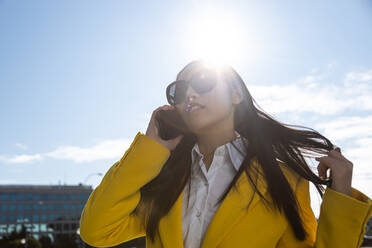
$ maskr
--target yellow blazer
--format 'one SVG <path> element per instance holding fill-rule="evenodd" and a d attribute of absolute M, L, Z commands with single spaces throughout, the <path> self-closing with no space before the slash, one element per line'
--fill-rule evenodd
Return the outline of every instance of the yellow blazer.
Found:
<path fill-rule="evenodd" d="M 310 206 L 309 181 L 302 178 L 296 173 L 280 164 L 282 170 L 290 184 L 296 192 L 301 210 L 300 214 L 304 221 L 306 231 L 310 234 L 308 239 L 302 242 L 296 240 L 290 225 L 284 215 L 277 211 L 273 212 L 266 209 L 257 192 L 254 196 L 248 211 L 244 209 L 248 204 L 254 191 L 249 182 L 245 173 L 242 173 L 237 182 L 239 192 L 232 189 L 223 201 L 212 220 L 207 231 L 201 247 L 208 248 L 216 247 L 223 248 L 243 247 L 278 248 L 303 248 L 307 247 L 328 248 L 355 248 L 360 247 L 364 236 L 366 223 L 372 214 L 372 200 L 364 194 L 352 187 L 352 197 L 329 188 L 324 192 L 318 223 Z M 166 147 L 143 134 L 139 131 L 121 159 L 112 165 L 100 183 L 91 194 L 83 210 L 80 221 L 80 236 L 87 244 L 97 247 L 110 247 L 146 235 L 145 230 L 141 227 L 138 217 L 129 216 L 130 212 L 136 208 L 141 196 L 139 189 L 158 175 L 170 155 L 170 151 Z M 146 237 L 146 247 L 183 248 L 181 215 L 183 191 L 168 214 L 160 220 L 158 233 L 153 243 Z M 265 181 L 261 177 L 258 181 L 257 188 L 270 200 Z"/>

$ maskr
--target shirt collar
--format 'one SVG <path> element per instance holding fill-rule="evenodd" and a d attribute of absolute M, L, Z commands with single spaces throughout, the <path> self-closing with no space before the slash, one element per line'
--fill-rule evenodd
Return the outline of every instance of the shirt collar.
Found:
<path fill-rule="evenodd" d="M 216 148 L 214 155 L 215 156 L 226 156 L 228 153 L 228 158 L 232 163 L 234 168 L 238 171 L 245 157 L 246 153 L 246 147 L 245 147 L 243 139 L 247 142 L 247 139 L 243 137 L 235 130 L 236 135 L 241 136 L 231 141 L 226 143 Z M 191 151 L 192 157 L 192 164 L 194 164 L 196 159 L 199 165 L 199 162 L 203 156 L 200 152 L 198 144 L 197 145 L 197 141 Z M 235 144 L 236 148 L 234 146 Z"/>

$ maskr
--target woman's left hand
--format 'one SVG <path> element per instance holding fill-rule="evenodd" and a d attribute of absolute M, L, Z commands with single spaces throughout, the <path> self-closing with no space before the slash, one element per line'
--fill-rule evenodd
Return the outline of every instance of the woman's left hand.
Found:
<path fill-rule="evenodd" d="M 318 172 L 320 178 L 325 179 L 327 175 L 328 168 L 331 170 L 330 175 L 332 179 L 332 183 L 330 187 L 331 188 L 341 193 L 351 196 L 352 190 L 351 184 L 352 180 L 353 163 L 347 159 L 341 154 L 341 150 L 338 147 L 333 150 L 329 152 L 327 156 L 316 158 L 315 159 L 320 162 L 317 168 Z"/>

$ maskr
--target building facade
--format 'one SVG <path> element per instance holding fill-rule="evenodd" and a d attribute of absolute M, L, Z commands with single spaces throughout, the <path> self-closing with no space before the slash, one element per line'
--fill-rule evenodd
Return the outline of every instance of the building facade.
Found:
<path fill-rule="evenodd" d="M 78 233 L 80 216 L 86 202 L 93 190 L 91 186 L 80 184 L 76 186 L 68 185 L 0 185 L 0 237 L 9 234 L 14 230 L 19 231 L 24 224 L 27 229 L 27 234 L 33 236 L 37 239 L 44 235 L 50 237 L 53 241 L 59 234 L 74 234 Z"/>

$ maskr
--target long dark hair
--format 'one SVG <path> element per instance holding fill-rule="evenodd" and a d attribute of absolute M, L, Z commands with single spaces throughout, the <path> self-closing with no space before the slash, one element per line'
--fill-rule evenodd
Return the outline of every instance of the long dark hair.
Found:
<path fill-rule="evenodd" d="M 265 204 L 268 202 L 256 187 L 252 175 L 257 175 L 257 170 L 250 161 L 255 158 L 262 169 L 274 207 L 284 213 L 294 231 L 296 238 L 304 241 L 308 235 L 304 229 L 302 220 L 299 214 L 298 203 L 294 193 L 278 164 L 278 160 L 282 161 L 284 165 L 313 183 L 322 197 L 325 189 L 321 184 L 327 184 L 326 180 L 320 179 L 309 167 L 304 157 L 309 157 L 312 153 L 325 154 L 333 148 L 333 144 L 325 137 L 313 129 L 301 126 L 281 123 L 263 111 L 252 97 L 240 76 L 231 66 L 225 66 L 223 72 L 224 80 L 227 80 L 230 86 L 238 88 L 243 95 L 243 100 L 235 107 L 234 122 L 234 128 L 238 133 L 249 141 L 246 147 L 247 153 L 239 170 L 219 201 L 221 203 L 233 186 L 236 187 L 235 183 L 243 171 L 247 174 L 249 181 L 259 195 L 263 199 Z M 162 168 L 161 172 L 152 180 L 141 188 L 141 199 L 135 210 L 130 214 L 136 214 L 142 218 L 142 224 L 146 229 L 146 234 L 153 241 L 161 218 L 167 214 L 184 188 L 191 174 L 191 151 L 197 140 L 193 133 L 186 134 L 175 149 L 171 151 L 170 156 Z M 178 75 L 187 68 L 203 65 L 203 61 L 195 60 L 184 67 Z M 255 170 L 255 174 L 250 173 Z"/>

